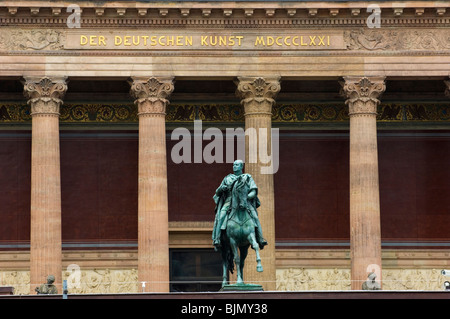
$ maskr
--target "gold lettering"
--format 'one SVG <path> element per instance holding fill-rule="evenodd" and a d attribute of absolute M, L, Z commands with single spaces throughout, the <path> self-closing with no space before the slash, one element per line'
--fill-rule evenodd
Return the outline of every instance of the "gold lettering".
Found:
<path fill-rule="evenodd" d="M 156 46 L 157 44 L 157 37 L 155 36 L 151 36 L 150 40 L 151 38 L 151 46 Z"/>
<path fill-rule="evenodd" d="M 183 36 L 177 36 L 176 39 L 176 45 L 179 46 L 183 46 L 182 40 L 183 38 Z"/>
<path fill-rule="evenodd" d="M 280 36 L 278 37 L 277 37 L 275 41 L 278 46 L 282 46 L 282 43 L 278 41 L 280 40 L 284 37 Z"/>
<path fill-rule="evenodd" d="M 222 45 L 226 46 L 227 44 L 227 37 L 225 36 L 220 36 L 219 39 L 219 45 Z"/>
<path fill-rule="evenodd" d="M 256 38 L 255 45 L 256 46 L 261 45 L 265 46 L 264 37 L 257 36 Z"/>
<path fill-rule="evenodd" d="M 316 46 L 315 40 L 316 36 L 309 36 L 310 40 L 309 46 L 310 45 L 311 46 L 312 45 Z"/>
<path fill-rule="evenodd" d="M 164 46 L 167 45 L 160 40 L 165 39 L 165 36 L 161 36 L 158 38 L 158 43 L 162 46 Z"/>
<path fill-rule="evenodd" d="M 213 36 L 210 36 L 210 43 L 212 46 L 216 46 L 217 42 L 217 36 L 214 36 L 214 42 L 213 40 Z"/>
<path fill-rule="evenodd" d="M 138 46 L 140 43 L 140 37 L 138 36 L 133 36 L 132 38 L 132 42 L 134 46 Z"/>
<path fill-rule="evenodd" d="M 149 37 L 150 36 L 142 36 L 144 41 L 144 45 L 147 46 L 147 41 Z"/>
<path fill-rule="evenodd" d="M 291 45 L 290 41 L 289 43 L 286 41 L 290 40 L 291 36 L 288 36 L 284 38 L 284 44 L 287 46 L 291 46 Z"/>
<path fill-rule="evenodd" d="M 241 41 L 243 38 L 243 36 L 236 36 L 236 39 L 238 39 L 238 45 L 241 46 Z"/>
<path fill-rule="evenodd" d="M 88 37 L 83 35 L 81 35 L 80 38 L 80 45 L 84 46 L 85 45 L 88 43 Z"/>
<path fill-rule="evenodd" d="M 321 45 L 325 46 L 324 40 L 325 36 L 318 36 L 318 38 L 320 42 L 318 43 L 319 47 Z"/>
<path fill-rule="evenodd" d="M 271 46 L 273 45 L 275 41 L 273 37 L 271 36 L 267 36 L 267 46 Z"/>
<path fill-rule="evenodd" d="M 115 46 L 120 46 L 122 43 L 122 37 L 118 36 L 115 36 Z"/>
<path fill-rule="evenodd" d="M 330 36 L 327 36 L 327 44 L 329 47 L 330 43 Z"/>
<path fill-rule="evenodd" d="M 297 42 L 295 41 L 299 39 L 299 37 L 298 36 L 294 36 L 292 39 L 292 43 L 296 46 L 297 46 L 301 45 Z"/>
<path fill-rule="evenodd" d="M 96 40 L 97 36 L 90 36 L 90 38 L 89 42 L 90 46 L 95 46 L 97 45 Z"/>
<path fill-rule="evenodd" d="M 229 39 L 229 44 L 230 46 L 234 46 L 235 45 L 235 41 L 234 36 L 230 36 Z"/>
<path fill-rule="evenodd" d="M 207 40 L 207 36 L 201 36 L 201 45 L 204 46 L 208 46 L 208 44 L 206 40 Z"/>
<path fill-rule="evenodd" d="M 106 45 L 106 40 L 104 36 L 99 36 L 99 45 L 107 46 Z"/>
<path fill-rule="evenodd" d="M 170 36 L 170 38 L 168 35 L 166 45 L 169 46 L 173 46 L 175 44 L 175 40 L 174 36 Z"/>
<path fill-rule="evenodd" d="M 124 36 L 124 40 L 123 42 L 124 46 L 131 46 L 131 41 L 130 43 L 131 39 L 131 36 Z"/>
<path fill-rule="evenodd" d="M 191 36 L 186 36 L 185 39 L 185 45 L 188 45 L 192 46 L 193 44 L 193 37 Z"/>
<path fill-rule="evenodd" d="M 300 36 L 301 47 L 302 46 L 307 46 L 307 44 L 303 42 L 303 36 Z"/>

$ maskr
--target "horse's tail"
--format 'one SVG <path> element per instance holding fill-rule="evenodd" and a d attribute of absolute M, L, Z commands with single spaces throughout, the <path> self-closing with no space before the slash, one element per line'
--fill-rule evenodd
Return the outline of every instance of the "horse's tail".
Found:
<path fill-rule="evenodd" d="M 226 263 L 228 271 L 231 273 L 235 272 L 234 271 L 234 255 L 230 245 L 229 242 L 226 232 L 222 231 L 221 240 L 221 249 L 222 259 L 224 263 Z"/>

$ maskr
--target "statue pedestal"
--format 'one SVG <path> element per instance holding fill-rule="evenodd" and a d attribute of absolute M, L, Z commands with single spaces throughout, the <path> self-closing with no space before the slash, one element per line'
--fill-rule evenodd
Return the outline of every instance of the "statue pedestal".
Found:
<path fill-rule="evenodd" d="M 263 289 L 262 285 L 254 284 L 247 284 L 243 283 L 245 284 L 229 284 L 222 287 L 219 291 L 222 292 L 236 292 L 255 291 L 263 291 Z"/>

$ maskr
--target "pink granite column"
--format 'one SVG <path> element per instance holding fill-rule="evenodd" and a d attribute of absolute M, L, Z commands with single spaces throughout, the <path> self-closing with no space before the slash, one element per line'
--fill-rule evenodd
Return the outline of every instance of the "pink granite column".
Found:
<path fill-rule="evenodd" d="M 169 292 L 169 245 L 168 212 L 167 169 L 166 146 L 166 132 L 165 123 L 166 107 L 169 101 L 167 100 L 174 88 L 172 78 L 157 78 L 153 77 L 149 79 L 134 78 L 130 81 L 131 87 L 130 93 L 138 107 L 139 125 L 139 152 L 138 213 L 138 282 L 146 282 L 146 292 Z"/>
<path fill-rule="evenodd" d="M 28 103 L 31 107 L 32 125 L 31 184 L 31 221 L 30 244 L 30 293 L 35 294 L 35 288 L 44 283 L 48 275 L 54 275 L 58 293 L 62 292 L 61 210 L 60 156 L 59 131 L 59 111 L 64 96 L 67 90 L 66 78 L 45 78 L 26 78 L 24 82 L 24 94 L 28 99 Z"/>
<path fill-rule="evenodd" d="M 375 271 L 377 275 L 377 281 L 381 282 L 381 269 L 382 265 L 381 254 L 381 242 L 378 161 L 377 142 L 377 107 L 379 103 L 378 97 L 384 92 L 385 88 L 384 78 L 345 77 L 343 82 L 341 82 L 343 95 L 347 98 L 346 103 L 349 107 L 350 127 L 350 238 L 351 260 L 351 289 L 360 290 L 369 273 Z"/>

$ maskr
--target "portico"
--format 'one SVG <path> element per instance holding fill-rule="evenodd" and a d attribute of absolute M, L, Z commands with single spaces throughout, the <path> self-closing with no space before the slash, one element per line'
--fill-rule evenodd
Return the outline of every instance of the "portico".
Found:
<path fill-rule="evenodd" d="M 169 249 L 176 247 L 211 248 L 208 236 L 213 219 L 213 209 L 209 220 L 197 211 L 207 211 L 213 199 L 199 193 L 207 192 L 200 178 L 195 185 L 183 184 L 201 170 L 192 166 L 177 167 L 170 159 L 170 131 L 179 125 L 191 129 L 193 120 L 200 119 L 208 126 L 265 129 L 279 128 L 281 132 L 280 151 L 300 155 L 304 152 L 317 152 L 316 159 L 280 161 L 281 174 L 261 174 L 264 163 L 248 163 L 245 171 L 252 174 L 260 190 L 261 207 L 259 216 L 268 245 L 261 251 L 264 273 L 257 273 L 250 264 L 244 280 L 262 284 L 266 291 L 278 290 L 280 277 L 288 276 L 287 269 L 304 269 L 304 248 L 310 240 L 327 248 L 315 250 L 308 258 L 320 260 L 310 268 L 335 269 L 349 267 L 351 289 L 358 290 L 370 271 L 376 271 L 378 280 L 384 284 L 384 264 L 393 269 L 382 252 L 383 232 L 383 208 L 393 211 L 395 200 L 380 185 L 393 192 L 382 178 L 399 184 L 397 172 L 387 171 L 388 144 L 404 158 L 418 145 L 423 146 L 417 153 L 448 155 L 443 149 L 447 142 L 447 109 L 450 58 L 448 38 L 444 36 L 450 20 L 446 5 L 404 0 L 401 11 L 389 1 L 381 4 L 383 29 L 368 29 L 362 2 L 325 4 L 320 2 L 258 3 L 225 3 L 220 4 L 180 2 L 169 6 L 138 1 L 132 8 L 125 3 L 82 4 L 81 28 L 66 28 L 65 1 L 51 5 L 39 1 L 16 3 L 5 1 L 1 6 L 0 77 L 5 85 L 1 97 L 5 111 L 1 113 L 2 131 L 17 138 L 16 130 L 30 131 L 31 155 L 29 260 L 30 292 L 51 272 L 61 283 L 68 261 L 64 260 L 62 247 L 70 242 L 105 243 L 109 241 L 130 242 L 127 270 L 137 269 L 136 286 L 146 283 L 147 292 L 170 292 L 170 270 Z M 435 207 L 426 197 L 415 202 L 423 208 L 417 219 L 436 214 L 436 219 L 427 219 L 427 230 L 414 224 L 415 233 L 397 226 L 403 236 L 396 237 L 395 227 L 387 228 L 384 238 L 414 249 L 425 243 L 447 242 L 441 229 L 434 238 L 432 228 L 447 219 L 442 212 L 447 202 L 439 198 Z M 63 204 L 76 201 L 67 194 L 77 192 L 69 180 L 77 181 L 70 169 L 78 169 L 98 184 L 78 192 L 87 196 L 90 190 L 98 194 L 77 207 L 98 213 L 98 228 L 76 221 L 71 229 Z M 444 194 L 448 187 L 444 180 L 422 181 L 418 172 L 412 180 L 419 193 L 431 185 Z M 331 217 L 337 228 L 323 226 L 334 235 L 302 235 L 302 227 L 316 227 L 329 222 L 316 216 Z M 117 265 L 112 256 L 121 252 L 118 244 L 106 258 L 100 248 L 98 258 L 105 258 L 105 267 Z M 136 227 L 119 234 L 114 231 L 131 220 L 136 215 Z M 90 156 L 70 163 L 70 149 Z M 30 105 L 30 113 L 9 106 L 9 101 Z M 342 257 L 343 250 L 332 246 L 348 240 L 348 257 Z M 101 192 L 101 185 L 111 185 L 113 196 Z M 424 160 L 418 159 L 414 170 L 425 171 Z M 100 155 L 111 154 L 111 170 L 103 171 L 109 161 Z M 273 149 L 271 135 L 267 134 L 268 155 Z M 220 176 L 226 169 L 226 164 L 221 162 L 217 169 Z M 329 262 L 320 254 L 331 247 Z M 394 250 L 400 264 L 408 258 Z M 90 171 L 88 162 L 95 159 L 99 164 Z M 348 188 L 341 190 L 338 181 L 348 181 Z M 449 254 L 445 244 L 441 250 L 431 254 Z M 106 178 L 123 169 L 115 181 Z M 110 138 L 121 139 L 114 145 L 104 141 Z M 298 196 L 306 196 L 310 201 L 296 202 Z M 404 146 L 414 138 L 419 138 L 414 146 Z M 342 221 L 341 211 L 345 209 L 348 223 Z M 99 231 L 107 222 L 112 231 Z M 323 197 L 332 193 L 337 199 L 330 201 Z M 252 146 L 246 143 L 246 162 Z M 325 169 L 324 174 L 313 175 L 315 169 Z M 121 156 L 125 162 L 137 167 L 122 167 Z M 18 209 L 11 209 L 7 215 L 16 216 Z M 433 267 L 446 264 L 438 258 Z M 202 163 L 209 174 L 215 170 Z M 143 30 L 144 26 L 152 27 L 151 34 Z M 79 255 L 77 263 L 88 262 Z M 116 204 L 107 205 L 109 197 Z M 390 207 L 381 204 L 383 197 Z M 107 220 L 101 217 L 110 210 Z M 382 138 L 381 155 L 378 142 Z M 126 237 L 135 232 L 136 238 Z"/>

